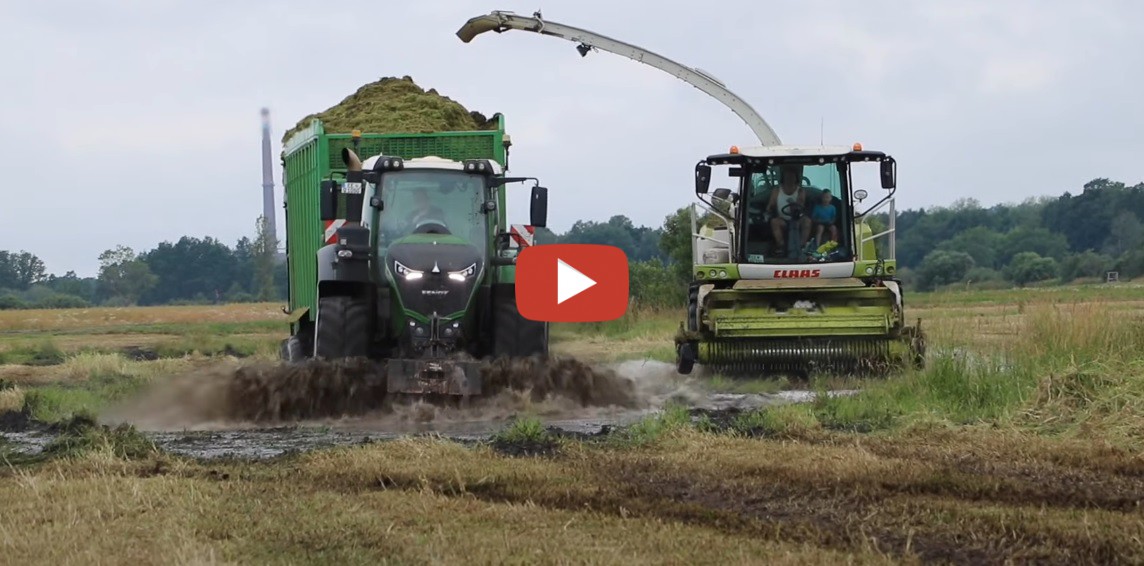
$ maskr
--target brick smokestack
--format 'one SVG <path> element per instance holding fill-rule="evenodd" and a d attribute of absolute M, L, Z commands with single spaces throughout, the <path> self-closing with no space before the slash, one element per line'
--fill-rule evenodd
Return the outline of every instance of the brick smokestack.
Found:
<path fill-rule="evenodd" d="M 276 214 L 274 192 L 274 182 L 272 166 L 269 114 L 269 109 L 263 107 L 261 111 L 262 127 L 262 155 L 263 195 L 263 214 L 267 219 L 270 233 L 277 239 L 276 222 Z"/>

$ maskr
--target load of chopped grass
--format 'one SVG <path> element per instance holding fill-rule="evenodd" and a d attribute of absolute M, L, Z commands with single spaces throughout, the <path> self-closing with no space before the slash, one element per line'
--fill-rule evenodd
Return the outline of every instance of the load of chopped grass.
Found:
<path fill-rule="evenodd" d="M 326 133 L 350 133 L 355 129 L 370 133 L 428 133 L 446 131 L 490 130 L 496 127 L 496 119 L 490 119 L 478 112 L 467 110 L 463 105 L 439 93 L 434 89 L 425 90 L 416 84 L 410 76 L 400 78 L 388 77 L 366 84 L 334 106 L 322 112 L 306 116 L 283 135 L 283 143 L 299 131 L 309 126 L 314 118 L 321 120 Z"/>

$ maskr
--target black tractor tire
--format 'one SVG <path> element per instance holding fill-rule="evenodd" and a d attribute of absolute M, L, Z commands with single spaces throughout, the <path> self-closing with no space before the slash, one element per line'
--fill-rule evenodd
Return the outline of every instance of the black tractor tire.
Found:
<path fill-rule="evenodd" d="M 494 347 L 493 356 L 501 357 L 521 358 L 535 356 L 547 356 L 549 352 L 549 325 L 545 322 L 527 320 L 521 316 L 517 307 L 515 297 L 515 289 L 511 286 L 506 286 L 509 291 L 497 293 L 493 301 L 493 325 Z"/>
<path fill-rule="evenodd" d="M 282 360 L 288 363 L 299 363 L 308 357 L 309 353 L 305 349 L 303 342 L 299 336 L 294 335 L 282 342 L 280 356 Z"/>
<path fill-rule="evenodd" d="M 320 297 L 315 336 L 315 358 L 327 360 L 336 360 L 359 357 L 368 357 L 370 348 L 370 339 L 372 335 L 372 312 L 367 301 L 347 296 Z"/>

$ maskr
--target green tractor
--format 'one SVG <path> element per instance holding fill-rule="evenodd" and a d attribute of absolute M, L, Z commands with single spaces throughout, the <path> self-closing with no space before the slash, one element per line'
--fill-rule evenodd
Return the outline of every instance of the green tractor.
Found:
<path fill-rule="evenodd" d="M 902 283 L 895 277 L 894 240 L 896 162 L 890 155 L 854 146 L 805 147 L 777 145 L 739 149 L 733 146 L 729 153 L 710 156 L 696 164 L 695 192 L 707 211 L 698 220 L 694 203 L 691 208 L 693 280 L 690 285 L 687 316 L 676 339 L 678 373 L 690 374 L 695 364 L 724 375 L 808 374 L 813 372 L 881 374 L 906 366 L 925 367 L 925 339 L 919 325 L 906 325 Z M 858 209 L 869 193 L 854 187 L 852 166 L 876 163 L 881 187 L 889 193 L 864 211 Z M 710 191 L 712 166 L 727 166 L 727 174 L 739 184 L 736 190 L 721 188 Z"/>
<path fill-rule="evenodd" d="M 497 357 L 517 358 L 548 354 L 548 323 L 522 318 L 516 306 L 514 242 L 522 242 L 517 231 L 546 226 L 547 189 L 537 184 L 532 188 L 531 226 L 508 226 L 504 209 L 506 184 L 536 179 L 506 177 L 499 158 L 403 157 L 378 153 L 362 160 L 356 152 L 362 138 L 355 133 L 352 146 L 341 144 L 344 179 L 322 179 L 316 208 L 331 234 L 313 254 L 313 271 L 302 256 L 291 269 L 292 295 L 306 301 L 305 291 L 312 289 L 315 309 L 298 308 L 292 334 L 282 349 L 287 361 L 363 358 L 386 362 L 386 390 L 391 393 L 432 394 L 467 397 L 482 395 L 481 361 Z M 374 136 L 375 143 L 394 145 L 394 141 L 430 140 L 439 148 L 467 133 L 476 141 L 500 132 L 451 133 Z M 311 243 L 309 232 L 298 242 Z M 301 215 L 313 214 L 304 206 Z"/>

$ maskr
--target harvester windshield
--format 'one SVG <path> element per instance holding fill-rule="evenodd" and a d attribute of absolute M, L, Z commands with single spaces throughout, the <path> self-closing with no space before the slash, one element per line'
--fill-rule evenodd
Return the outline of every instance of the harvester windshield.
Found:
<path fill-rule="evenodd" d="M 829 262 L 833 257 L 828 251 L 849 247 L 850 242 L 842 236 L 851 228 L 844 197 L 847 193 L 845 170 L 835 163 L 816 165 L 785 165 L 781 164 L 754 167 L 743 177 L 741 193 L 746 196 L 745 223 L 747 263 L 786 263 L 808 261 L 812 258 Z M 835 260 L 849 260 L 849 257 L 836 257 Z"/>
<path fill-rule="evenodd" d="M 406 169 L 402 171 L 388 172 L 381 177 L 380 193 L 384 206 L 377 216 L 379 250 L 383 253 L 390 244 L 414 234 L 431 234 L 450 235 L 464 239 L 478 249 L 486 249 L 487 229 L 481 207 L 485 200 L 485 183 L 483 177 L 458 171 Z"/>

